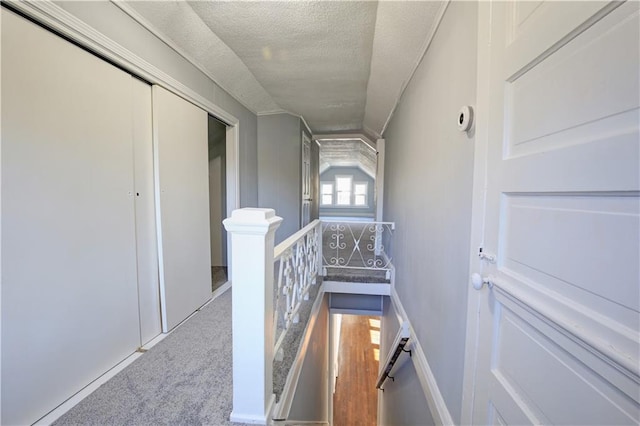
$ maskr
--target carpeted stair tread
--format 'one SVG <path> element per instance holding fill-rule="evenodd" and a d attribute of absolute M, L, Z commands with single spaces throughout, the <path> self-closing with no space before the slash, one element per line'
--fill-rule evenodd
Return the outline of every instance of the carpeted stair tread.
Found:
<path fill-rule="evenodd" d="M 382 270 L 347 269 L 326 267 L 327 274 L 323 277 L 325 281 L 351 282 L 358 283 L 390 283 L 390 280 L 386 278 L 386 271 Z"/>

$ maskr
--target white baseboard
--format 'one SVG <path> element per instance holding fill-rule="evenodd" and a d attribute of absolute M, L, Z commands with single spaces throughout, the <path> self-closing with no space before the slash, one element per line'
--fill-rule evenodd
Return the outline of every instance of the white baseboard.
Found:
<path fill-rule="evenodd" d="M 436 425 L 454 425 L 453 420 L 438 386 L 437 382 L 420 343 L 394 287 L 392 290 L 391 299 L 396 311 L 403 320 L 409 322 L 411 349 L 413 353 L 411 358 L 434 421 Z"/>
<path fill-rule="evenodd" d="M 266 411 L 265 415 L 243 414 L 232 411 L 230 415 L 230 420 L 231 422 L 251 424 L 266 425 L 268 424 L 268 419 L 273 408 L 275 404 L 275 394 L 272 394 L 268 402 Z"/>
<path fill-rule="evenodd" d="M 231 281 L 227 281 L 213 292 L 210 301 L 206 303 L 203 307 L 207 305 L 227 291 L 227 290 L 231 288 Z"/>
<path fill-rule="evenodd" d="M 71 409 L 101 386 L 144 354 L 143 352 L 135 352 L 122 361 L 89 384 L 53 410 L 37 421 L 34 425 L 47 425 L 51 424 Z M 181 325 L 186 322 L 186 320 L 167 333 L 161 333 L 141 347 L 147 351 L 164 339 Z M 189 319 L 201 309 L 206 306 L 222 294 L 231 287 L 231 283 L 227 282 L 214 292 L 211 299 L 195 312 L 186 319 Z"/>
<path fill-rule="evenodd" d="M 34 423 L 34 425 L 50 425 L 73 408 L 84 399 L 117 374 L 123 370 L 141 356 L 144 354 L 140 352 L 135 352 L 109 370 L 79 391 L 53 410 Z"/>
<path fill-rule="evenodd" d="M 254 424 L 263 425 L 267 424 L 267 415 L 255 415 L 249 414 L 235 413 L 233 410 L 230 415 L 230 421 L 236 423 Z M 272 400 L 273 402 L 273 397 Z"/>

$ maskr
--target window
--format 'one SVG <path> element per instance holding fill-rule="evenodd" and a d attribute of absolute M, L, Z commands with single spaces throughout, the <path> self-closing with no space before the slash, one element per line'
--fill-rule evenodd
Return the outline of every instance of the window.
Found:
<path fill-rule="evenodd" d="M 321 183 L 321 205 L 332 205 L 333 203 L 333 184 L 331 183 Z"/>
<path fill-rule="evenodd" d="M 367 182 L 356 182 L 354 185 L 354 206 L 367 206 L 368 204 L 367 198 L 368 186 Z"/>
<path fill-rule="evenodd" d="M 369 196 L 368 191 L 370 182 L 364 181 L 354 181 L 354 175 L 336 175 L 333 181 L 322 181 L 320 184 L 320 205 L 328 207 L 348 207 L 352 206 L 366 209 L 369 205 Z"/>
<path fill-rule="evenodd" d="M 336 204 L 339 205 L 345 206 L 351 205 L 352 177 L 352 176 L 336 176 Z"/>

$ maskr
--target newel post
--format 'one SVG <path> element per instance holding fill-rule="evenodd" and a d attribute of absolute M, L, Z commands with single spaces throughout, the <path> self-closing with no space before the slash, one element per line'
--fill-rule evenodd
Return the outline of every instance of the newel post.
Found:
<path fill-rule="evenodd" d="M 232 306 L 233 354 L 233 407 L 230 420 L 236 422 L 266 424 L 268 414 L 274 401 L 272 367 L 274 354 L 273 303 L 274 234 L 283 219 L 276 216 L 274 209 L 245 208 L 232 211 L 231 217 L 224 220 L 223 224 L 231 237 L 231 268 L 233 299 Z"/>

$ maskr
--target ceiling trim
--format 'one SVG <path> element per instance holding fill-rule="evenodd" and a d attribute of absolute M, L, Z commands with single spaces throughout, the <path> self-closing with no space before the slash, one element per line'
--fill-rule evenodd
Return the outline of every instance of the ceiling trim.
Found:
<path fill-rule="evenodd" d="M 113 4 L 139 24 L 149 31 L 173 50 L 190 63 L 243 106 L 252 113 L 257 115 L 257 112 L 236 96 L 223 84 L 204 66 L 183 49 L 176 44 L 173 40 L 168 37 L 139 13 L 125 2 L 124 1 L 110 0 Z"/>
<path fill-rule="evenodd" d="M 304 125 L 309 135 L 313 135 L 313 133 L 302 115 L 296 114 L 289 111 L 283 109 L 283 110 L 270 111 L 264 112 L 260 112 L 255 115 L 260 116 L 266 116 L 271 115 L 286 114 L 300 119 Z"/>
<path fill-rule="evenodd" d="M 306 121 L 302 115 L 299 115 L 299 117 L 304 125 L 306 129 L 309 134 L 309 135 L 313 135 L 313 133 L 308 125 Z"/>
<path fill-rule="evenodd" d="M 333 133 L 331 134 L 313 134 L 312 139 L 316 141 L 331 140 L 331 141 L 350 140 L 360 140 L 364 143 L 370 148 L 377 153 L 376 142 L 371 139 L 366 135 L 362 133 L 347 133 L 337 134 Z"/>
<path fill-rule="evenodd" d="M 402 85 L 398 96 L 392 109 L 391 109 L 383 127 L 379 134 L 381 138 L 382 138 L 390 121 L 393 116 L 402 97 L 409 83 L 413 78 L 414 75 L 425 56 L 437 32 L 451 0 L 445 0 L 441 5 L 436 17 L 434 26 L 426 38 L 423 46 L 421 52 L 408 77 Z"/>
<path fill-rule="evenodd" d="M 382 138 L 382 135 L 369 127 L 363 125 L 363 130 L 373 136 L 374 136 L 375 139 L 379 139 Z"/>
<path fill-rule="evenodd" d="M 256 115 L 259 116 L 265 116 L 283 114 L 290 114 L 291 116 L 291 113 L 283 109 L 279 109 L 277 110 L 267 111 L 257 112 Z"/>
<path fill-rule="evenodd" d="M 362 166 L 359 162 L 354 162 L 352 163 L 347 163 L 336 165 L 325 163 L 321 164 L 319 170 L 320 174 L 321 174 L 332 168 L 354 168 L 359 170 L 374 180 L 376 179 L 376 175 L 366 170 Z"/>

